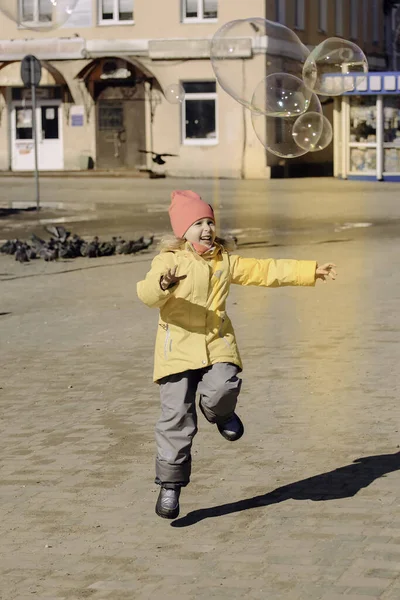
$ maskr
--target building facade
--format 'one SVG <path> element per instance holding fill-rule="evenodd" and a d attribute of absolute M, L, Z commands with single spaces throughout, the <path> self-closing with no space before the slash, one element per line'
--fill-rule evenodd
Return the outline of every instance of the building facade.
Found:
<path fill-rule="evenodd" d="M 394 71 L 400 70 L 400 3 L 393 0 L 387 0 L 385 4 L 385 34 L 388 62 L 388 68 Z"/>
<path fill-rule="evenodd" d="M 79 0 L 75 11 L 62 27 L 38 32 L 19 27 L 4 16 L 0 16 L 0 170 L 30 171 L 34 164 L 30 90 L 23 87 L 20 75 L 20 62 L 25 55 L 32 54 L 42 61 L 42 78 L 37 93 L 38 153 L 40 170 L 157 170 L 172 176 L 204 177 L 263 178 L 298 172 L 316 174 L 320 168 L 326 174 L 333 163 L 333 148 L 286 162 L 265 151 L 253 131 L 250 113 L 217 86 L 210 60 L 210 41 L 215 32 L 226 22 L 251 16 L 259 16 L 288 25 L 310 49 L 328 37 L 336 36 L 354 40 L 367 54 L 371 70 L 385 70 L 384 17 L 383 0 L 213 0 Z M 43 22 L 52 17 L 41 13 L 41 0 L 19 0 L 21 13 L 30 27 L 37 20 Z M 265 61 L 254 55 L 244 61 L 249 79 L 259 82 L 265 75 Z M 185 97 L 181 104 L 170 104 L 164 94 L 168 86 L 178 82 L 184 87 Z M 166 164 L 158 165 L 142 150 L 177 155 L 165 158 Z M 285 58 L 277 54 L 273 58 L 275 70 L 285 71 Z M 324 113 L 332 120 L 332 102 L 324 105 Z"/>

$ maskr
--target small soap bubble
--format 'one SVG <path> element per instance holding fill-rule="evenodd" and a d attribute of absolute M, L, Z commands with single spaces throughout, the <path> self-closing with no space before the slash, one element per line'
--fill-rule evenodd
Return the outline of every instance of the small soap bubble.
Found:
<path fill-rule="evenodd" d="M 331 124 L 327 117 L 323 116 L 322 131 L 317 143 L 316 143 L 315 147 L 311 148 L 309 152 L 315 152 L 320 151 L 326 148 L 332 142 L 333 136 L 333 132 Z"/>
<path fill-rule="evenodd" d="M 167 101 L 173 104 L 177 104 L 182 103 L 185 97 L 185 91 L 183 87 L 180 83 L 172 83 L 167 86 L 164 90 L 164 94 Z"/>
<path fill-rule="evenodd" d="M 308 152 L 316 148 L 322 132 L 324 116 L 316 112 L 310 111 L 298 117 L 293 126 L 293 137 L 298 146 Z"/>

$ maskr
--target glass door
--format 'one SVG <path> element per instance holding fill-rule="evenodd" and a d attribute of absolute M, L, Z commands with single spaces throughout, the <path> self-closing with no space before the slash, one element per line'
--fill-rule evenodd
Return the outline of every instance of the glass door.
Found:
<path fill-rule="evenodd" d="M 384 158 L 383 162 L 385 175 L 400 175 L 400 99 L 397 95 L 389 96 L 384 96 L 383 105 L 384 148 Z"/>
<path fill-rule="evenodd" d="M 38 164 L 39 170 L 63 170 L 63 149 L 61 125 L 61 105 L 59 101 L 38 101 L 36 113 L 38 156 Z M 15 103 L 12 109 L 11 120 L 11 142 L 12 146 L 11 159 L 12 170 L 29 171 L 34 169 L 34 148 L 32 118 L 32 108 L 26 103 Z"/>

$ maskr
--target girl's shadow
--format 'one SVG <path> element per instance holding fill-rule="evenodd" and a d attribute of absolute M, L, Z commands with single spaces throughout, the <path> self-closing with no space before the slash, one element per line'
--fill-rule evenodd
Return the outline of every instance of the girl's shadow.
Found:
<path fill-rule="evenodd" d="M 369 485 L 375 480 L 389 473 L 400 469 L 400 452 L 391 454 L 372 456 L 357 459 L 352 464 L 290 484 L 277 488 L 271 492 L 253 497 L 217 506 L 193 511 L 171 523 L 172 527 L 184 527 L 192 525 L 207 518 L 221 516 L 250 509 L 279 503 L 290 499 L 303 500 L 323 501 L 351 497 L 355 495 L 359 490 Z"/>

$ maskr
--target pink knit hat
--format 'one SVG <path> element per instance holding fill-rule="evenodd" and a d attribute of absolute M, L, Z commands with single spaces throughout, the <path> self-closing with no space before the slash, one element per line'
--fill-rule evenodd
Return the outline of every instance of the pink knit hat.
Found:
<path fill-rule="evenodd" d="M 214 213 L 212 207 L 201 199 L 198 194 L 190 190 L 174 190 L 171 195 L 171 204 L 169 208 L 169 214 L 172 228 L 176 237 L 183 238 L 189 227 L 199 220 L 205 218 L 210 218 L 214 220 Z"/>

